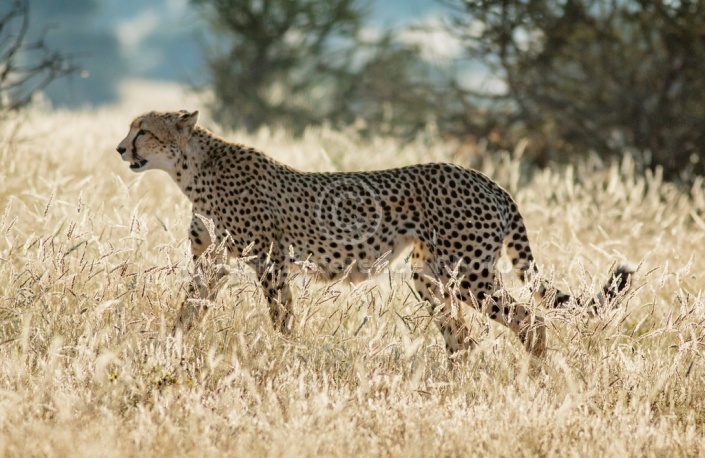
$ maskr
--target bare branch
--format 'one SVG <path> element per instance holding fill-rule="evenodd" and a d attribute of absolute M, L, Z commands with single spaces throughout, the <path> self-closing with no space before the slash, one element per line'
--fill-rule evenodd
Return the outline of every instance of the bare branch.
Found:
<path fill-rule="evenodd" d="M 5 113 L 19 109 L 29 104 L 35 94 L 43 90 L 46 86 L 59 77 L 75 72 L 78 68 L 71 64 L 67 57 L 49 48 L 45 43 L 44 37 L 46 31 L 36 41 L 29 41 L 27 36 L 30 22 L 29 0 L 15 0 L 7 11 L 0 14 L 0 92 L 3 96 L 0 102 L 0 116 Z"/>

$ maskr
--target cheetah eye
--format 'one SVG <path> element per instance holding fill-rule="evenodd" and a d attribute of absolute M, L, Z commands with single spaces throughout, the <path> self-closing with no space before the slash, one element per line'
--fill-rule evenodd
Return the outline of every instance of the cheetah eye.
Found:
<path fill-rule="evenodd" d="M 145 130 L 141 129 L 140 129 L 137 134 L 139 137 L 139 135 L 143 135 L 147 133 Z"/>

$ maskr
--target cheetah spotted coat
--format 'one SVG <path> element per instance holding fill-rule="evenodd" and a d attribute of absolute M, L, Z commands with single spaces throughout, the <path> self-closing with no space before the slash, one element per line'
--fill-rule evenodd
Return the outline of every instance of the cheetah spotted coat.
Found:
<path fill-rule="evenodd" d="M 311 173 L 299 171 L 278 162 L 258 150 L 226 141 L 196 124 L 198 112 L 152 112 L 134 119 L 127 136 L 116 149 L 134 172 L 158 168 L 168 172 L 194 206 L 189 234 L 195 262 L 213 242 L 224 245 L 233 257 L 247 253 L 267 297 L 274 327 L 288 334 L 293 326 L 292 302 L 286 278 L 297 262 L 306 260 L 320 279 L 335 280 L 344 275 L 351 281 L 365 279 L 377 272 L 380 258 L 391 260 L 412 250 L 413 283 L 421 299 L 427 303 L 451 355 L 473 345 L 461 313 L 454 313 L 453 301 L 466 302 L 516 333 L 529 351 L 539 356 L 546 350 L 544 321 L 502 291 L 495 292 L 495 266 L 504 246 L 514 269 L 523 281 L 536 273 L 525 225 L 512 197 L 494 181 L 477 171 L 439 162 L 371 172 L 333 173 Z M 587 305 L 594 306 L 613 299 L 627 287 L 632 270 L 624 265 L 618 267 L 600 296 Z M 174 328 L 188 329 L 203 313 L 203 308 L 186 300 Z M 546 287 L 538 281 L 533 295 L 547 307 L 563 306 L 570 297 L 560 292 L 548 295 Z M 188 296 L 205 298 L 214 296 L 213 284 L 197 277 Z"/>

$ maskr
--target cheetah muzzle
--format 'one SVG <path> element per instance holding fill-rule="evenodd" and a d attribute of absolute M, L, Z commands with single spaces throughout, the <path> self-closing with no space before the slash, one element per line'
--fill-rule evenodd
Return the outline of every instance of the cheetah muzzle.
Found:
<path fill-rule="evenodd" d="M 130 163 L 129 168 L 134 171 L 136 171 L 140 169 L 146 165 L 148 161 L 144 159 L 139 158 L 139 156 L 135 156 L 135 160 L 134 161 Z"/>

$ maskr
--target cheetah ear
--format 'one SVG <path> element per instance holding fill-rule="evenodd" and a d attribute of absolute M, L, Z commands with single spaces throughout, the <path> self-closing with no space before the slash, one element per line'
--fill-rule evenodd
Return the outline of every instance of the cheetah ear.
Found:
<path fill-rule="evenodd" d="M 183 130 L 192 131 L 195 126 L 197 122 L 199 113 L 198 110 L 189 113 L 188 111 L 182 109 L 176 123 L 177 130 L 181 131 Z"/>

